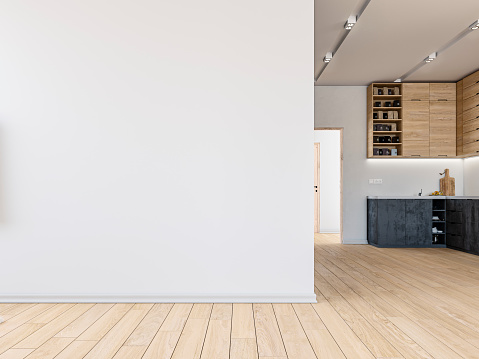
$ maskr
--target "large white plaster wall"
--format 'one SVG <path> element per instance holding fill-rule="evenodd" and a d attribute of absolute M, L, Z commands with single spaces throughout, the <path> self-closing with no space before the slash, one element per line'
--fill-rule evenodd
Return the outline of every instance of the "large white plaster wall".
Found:
<path fill-rule="evenodd" d="M 450 168 L 451 176 L 456 178 L 456 195 L 464 195 L 463 159 L 367 159 L 367 128 L 366 87 L 360 86 L 317 86 L 315 90 L 315 127 L 344 127 L 343 150 L 344 161 L 343 166 L 343 243 L 367 243 L 367 196 L 415 196 L 422 188 L 425 195 L 439 189 L 440 173 L 446 168 Z M 383 179 L 383 185 L 369 185 L 368 179 Z"/>
<path fill-rule="evenodd" d="M 340 130 L 318 130 L 314 132 L 314 143 L 320 143 L 320 233 L 340 233 L 340 172 Z"/>
<path fill-rule="evenodd" d="M 465 195 L 470 196 L 479 196 L 479 157 L 475 157 L 473 158 L 469 158 L 464 160 L 464 187 Z"/>
<path fill-rule="evenodd" d="M 275 301 L 314 301 L 311 173 L 313 128 L 313 2 L 308 0 L 223 1 L 87 0 L 19 0 L 0 3 L 0 180 L 0 301 L 36 300 Z"/>

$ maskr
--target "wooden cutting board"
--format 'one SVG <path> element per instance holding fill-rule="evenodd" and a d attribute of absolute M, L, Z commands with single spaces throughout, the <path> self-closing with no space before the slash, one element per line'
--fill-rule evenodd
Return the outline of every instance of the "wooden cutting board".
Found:
<path fill-rule="evenodd" d="M 445 169 L 445 177 L 440 179 L 440 191 L 446 196 L 455 196 L 455 178 L 450 177 L 449 174 L 449 169 Z"/>

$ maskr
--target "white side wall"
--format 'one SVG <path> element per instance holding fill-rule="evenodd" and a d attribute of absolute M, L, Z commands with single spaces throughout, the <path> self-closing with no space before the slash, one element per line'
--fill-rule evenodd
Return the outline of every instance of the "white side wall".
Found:
<path fill-rule="evenodd" d="M 340 130 L 318 130 L 314 132 L 314 143 L 320 143 L 320 233 L 340 233 Z"/>
<path fill-rule="evenodd" d="M 464 177 L 465 195 L 470 196 L 479 196 L 479 157 L 465 159 L 464 164 Z"/>
<path fill-rule="evenodd" d="M 464 195 L 463 159 L 367 159 L 366 87 L 358 86 L 317 86 L 315 90 L 315 127 L 344 127 L 343 150 L 344 161 L 343 166 L 343 243 L 367 243 L 367 205 L 366 198 L 369 194 L 373 196 L 388 195 L 406 196 L 417 195 L 422 188 L 425 195 L 439 189 L 440 173 L 446 168 L 450 168 L 451 176 L 456 178 L 456 195 Z M 368 179 L 383 179 L 383 185 L 369 185 Z"/>
<path fill-rule="evenodd" d="M 313 107 L 313 2 L 280 0 L 204 1 L 21 0 L 0 2 L 0 151 L 0 301 L 74 300 L 113 301 L 313 301 L 313 198 L 311 190 Z"/>

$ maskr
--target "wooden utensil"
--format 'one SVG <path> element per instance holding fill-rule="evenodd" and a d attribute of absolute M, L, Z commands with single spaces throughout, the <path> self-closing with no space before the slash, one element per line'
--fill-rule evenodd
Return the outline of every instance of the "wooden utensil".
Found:
<path fill-rule="evenodd" d="M 455 196 L 455 178 L 450 177 L 449 174 L 449 169 L 445 169 L 445 172 L 440 175 L 444 174 L 445 176 L 446 177 L 440 179 L 440 187 L 441 193 L 442 191 L 445 196 Z"/>

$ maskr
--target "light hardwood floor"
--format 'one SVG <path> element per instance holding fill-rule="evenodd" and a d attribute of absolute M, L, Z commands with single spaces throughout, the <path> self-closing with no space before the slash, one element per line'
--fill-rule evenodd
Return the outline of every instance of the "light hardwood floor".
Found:
<path fill-rule="evenodd" d="M 315 284 L 318 303 L 314 304 L 11 304 L 0 304 L 0 314 L 6 321 L 0 325 L 0 359 L 75 359 L 79 358 L 96 359 L 112 358 L 117 359 L 208 359 L 225 358 L 238 359 L 261 358 L 275 359 L 346 358 L 479 358 L 479 257 L 447 249 L 380 249 L 365 245 L 339 245 L 338 235 L 317 235 L 315 239 Z"/>

